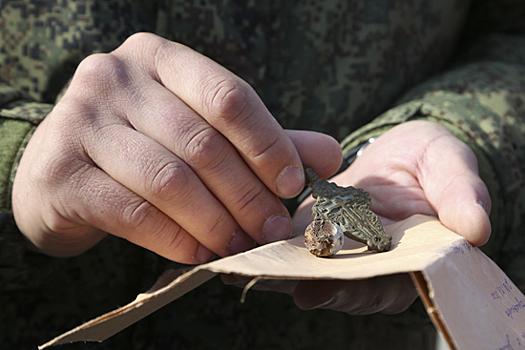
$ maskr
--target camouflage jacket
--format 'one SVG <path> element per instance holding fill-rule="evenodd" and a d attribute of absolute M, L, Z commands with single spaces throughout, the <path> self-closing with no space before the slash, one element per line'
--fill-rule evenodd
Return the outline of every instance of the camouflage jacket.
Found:
<path fill-rule="evenodd" d="M 491 241 L 484 248 L 521 289 L 525 290 L 523 266 L 525 198 L 523 178 L 525 163 L 525 3 L 518 0 L 416 0 L 412 1 L 354 0 L 273 1 L 232 0 L 212 1 L 153 0 L 147 1 L 115 0 L 102 1 L 88 0 L 0 1 L 0 306 L 0 343 L 4 349 L 29 349 L 91 318 L 130 301 L 138 292 L 147 289 L 166 268 L 176 265 L 131 244 L 109 237 L 79 258 L 55 259 L 28 251 L 10 213 L 10 193 L 19 158 L 38 123 L 47 115 L 80 60 L 93 52 L 110 52 L 136 31 L 150 31 L 192 47 L 219 62 L 251 84 L 284 128 L 311 129 L 328 133 L 341 140 L 344 151 L 407 120 L 424 119 L 443 124 L 474 150 L 480 165 L 480 174 L 488 186 L 493 201 Z M 377 315 L 357 317 L 321 310 L 307 312 L 298 310 L 287 295 L 254 292 L 245 304 L 238 303 L 240 291 L 214 280 L 100 345 L 76 344 L 70 348 L 124 349 L 194 349 L 214 347 L 233 349 L 312 348 L 329 345 L 336 348 L 375 349 L 388 345 L 390 349 L 432 349 L 434 332 L 418 302 L 407 313 L 396 316 Z"/>

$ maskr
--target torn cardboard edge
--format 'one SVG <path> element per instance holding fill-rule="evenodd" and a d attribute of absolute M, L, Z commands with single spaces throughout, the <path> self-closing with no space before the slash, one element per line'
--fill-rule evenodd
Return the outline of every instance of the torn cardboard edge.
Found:
<path fill-rule="evenodd" d="M 161 308 L 167 304 L 179 298 L 217 275 L 217 274 L 204 269 L 195 268 L 177 277 L 163 287 L 140 294 L 131 303 L 105 314 L 87 322 L 55 338 L 49 342 L 40 346 L 39 349 L 43 349 L 50 346 L 83 341 L 101 342 L 114 335 L 131 325 Z M 175 270 L 170 270 L 162 278 L 166 279 L 170 273 L 177 274 Z"/>
<path fill-rule="evenodd" d="M 446 328 L 437 308 L 430 296 L 430 291 L 426 280 L 423 273 L 419 271 L 409 273 L 411 278 L 418 292 L 418 294 L 422 301 L 426 311 L 435 327 L 438 332 L 440 332 L 451 350 L 456 350 L 454 343 L 449 333 Z"/>
<path fill-rule="evenodd" d="M 333 258 L 318 258 L 309 253 L 304 245 L 302 236 L 267 245 L 239 254 L 194 267 L 188 271 L 170 271 L 164 274 L 150 290 L 141 294 L 131 303 L 92 320 L 59 336 L 38 348 L 44 349 L 50 346 L 79 341 L 94 341 L 101 342 L 192 290 L 220 273 L 241 275 L 255 278 L 278 279 L 338 279 L 342 280 L 363 279 L 399 273 L 410 273 L 432 321 L 452 349 L 499 349 L 509 341 L 519 342 L 521 336 L 525 345 L 525 299 L 521 292 L 495 264 L 478 249 L 473 247 L 464 239 L 446 228 L 435 218 L 418 215 L 384 228 L 393 238 L 391 251 L 381 253 L 369 252 L 363 245 L 347 239 L 342 250 Z M 495 321 L 499 327 L 493 327 Z"/>

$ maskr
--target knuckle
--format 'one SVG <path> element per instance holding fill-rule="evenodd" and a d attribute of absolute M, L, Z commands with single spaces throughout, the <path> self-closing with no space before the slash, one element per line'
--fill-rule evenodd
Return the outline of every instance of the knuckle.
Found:
<path fill-rule="evenodd" d="M 144 63 L 148 63 L 145 65 L 153 64 L 155 65 L 159 58 L 162 59 L 166 57 L 166 50 L 164 50 L 166 44 L 172 43 L 172 42 L 157 35 L 152 33 L 140 32 L 141 33 L 136 33 L 127 38 L 114 52 L 115 54 L 124 56 L 125 57 L 133 57 L 137 58 Z"/>
<path fill-rule="evenodd" d="M 224 144 L 224 140 L 221 134 L 214 129 L 209 127 L 197 131 L 189 140 L 184 148 L 185 159 L 192 168 L 204 169 L 211 170 L 220 164 L 223 163 L 226 157 L 226 152 L 229 148 Z"/>
<path fill-rule="evenodd" d="M 148 225 L 149 219 L 152 215 L 156 214 L 158 210 L 149 202 L 141 198 L 137 198 L 134 202 L 127 203 L 127 205 L 121 207 L 122 212 L 119 216 L 122 221 L 121 225 L 124 227 L 130 227 L 134 230 L 140 229 Z M 150 227 L 145 227 L 148 229 Z"/>
<path fill-rule="evenodd" d="M 190 176 L 187 168 L 177 161 L 168 161 L 163 164 L 155 167 L 151 167 L 150 173 L 145 175 L 147 187 L 145 190 L 159 200 L 171 203 L 176 203 L 179 198 L 187 198 L 191 193 L 193 188 L 191 185 Z"/>
<path fill-rule="evenodd" d="M 195 245 L 194 239 L 179 225 L 159 210 L 151 203 L 141 198 L 137 198 L 130 205 L 123 206 L 120 217 L 120 226 L 126 228 L 126 235 L 122 237 L 164 256 L 168 257 L 172 260 L 183 262 L 192 262 L 193 260 L 188 256 Z"/>
<path fill-rule="evenodd" d="M 153 232 L 153 234 L 159 241 L 164 242 L 167 249 L 172 253 L 186 254 L 188 253 L 186 247 L 192 242 L 188 242 L 190 238 L 183 230 L 178 224 L 176 230 L 163 229 L 159 230 Z"/>
<path fill-rule="evenodd" d="M 72 145 L 78 145 L 86 134 L 86 128 L 93 127 L 96 120 L 97 108 L 94 103 L 90 103 L 89 98 L 71 98 L 64 96 L 64 98 L 56 105 L 51 114 L 47 117 L 47 121 L 50 131 L 53 135 L 54 143 L 54 148 L 61 148 L 65 151 L 72 151 Z"/>
<path fill-rule="evenodd" d="M 49 151 L 41 153 L 38 161 L 34 163 L 29 169 L 33 179 L 37 179 L 42 188 L 55 191 L 64 188 L 68 189 L 77 184 L 70 182 L 74 175 L 85 173 L 90 168 L 89 164 L 79 159 L 73 150 L 62 143 L 56 142 Z"/>
<path fill-rule="evenodd" d="M 126 67 L 124 63 L 120 58 L 113 54 L 104 54 L 100 53 L 91 55 L 86 58 L 79 64 L 70 88 L 73 92 L 82 93 L 85 97 L 90 98 L 104 96 L 104 93 L 109 93 L 116 87 L 128 86 L 130 78 L 127 73 Z"/>
<path fill-rule="evenodd" d="M 205 109 L 213 116 L 226 122 L 231 122 L 250 114 L 248 109 L 250 105 L 248 102 L 251 88 L 246 84 L 239 80 L 222 76 L 209 79 L 209 81 L 205 83 L 205 95 L 203 100 Z"/>
<path fill-rule="evenodd" d="M 167 41 L 167 40 L 155 34 L 146 32 L 139 32 L 131 35 L 124 41 L 116 51 L 121 50 L 125 50 L 132 49 L 138 46 L 142 46 L 145 43 L 157 43 Z"/>

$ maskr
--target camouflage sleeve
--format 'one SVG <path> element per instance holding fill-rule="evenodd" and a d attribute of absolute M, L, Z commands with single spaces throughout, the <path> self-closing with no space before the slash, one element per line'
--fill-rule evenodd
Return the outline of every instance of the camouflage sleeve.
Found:
<path fill-rule="evenodd" d="M 516 12 L 523 16 L 525 10 L 510 7 L 500 6 L 490 1 L 482 1 L 483 16 L 498 12 L 486 8 L 494 6 L 499 10 L 500 22 L 492 17 L 493 26 L 487 25 L 487 18 L 480 22 L 476 17 L 471 23 L 483 23 L 486 28 L 501 28 L 498 33 L 487 33 L 470 29 L 470 33 L 478 33 L 477 37 L 469 34 L 467 47 L 464 42 L 460 49 L 461 53 L 449 70 L 417 86 L 402 96 L 395 106 L 349 136 L 342 143 L 344 150 L 367 141 L 370 137 L 377 136 L 394 126 L 405 121 L 421 119 L 433 121 L 443 125 L 472 148 L 478 159 L 481 176 L 488 186 L 493 204 L 491 215 L 492 237 L 484 249 L 494 259 L 498 262 L 521 288 L 525 288 L 525 273 L 521 272 L 523 265 L 522 251 L 525 247 L 525 236 L 522 235 L 525 215 L 525 185 L 523 178 L 525 171 L 525 27 L 522 16 L 520 21 L 504 21 L 506 15 L 512 18 Z M 523 28 L 507 28 L 507 23 L 518 23 Z M 475 7 L 473 15 L 477 13 Z"/>
<path fill-rule="evenodd" d="M 19 159 L 37 124 L 48 114 L 52 107 L 51 105 L 34 102 L 31 98 L 24 93 L 11 87 L 4 82 L 0 80 L 0 281 L 0 290 L 12 290 L 35 282 L 42 279 L 36 277 L 46 275 L 39 266 L 44 266 L 40 263 L 30 268 L 26 264 L 30 263 L 29 259 L 24 258 L 30 253 L 26 251 L 24 239 L 15 225 L 11 209 L 11 189 Z M 31 259 L 31 264 L 39 259 Z"/>

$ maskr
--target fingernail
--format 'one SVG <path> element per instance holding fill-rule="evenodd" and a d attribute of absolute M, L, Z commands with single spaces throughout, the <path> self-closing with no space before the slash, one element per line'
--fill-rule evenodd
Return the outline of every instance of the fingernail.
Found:
<path fill-rule="evenodd" d="M 288 166 L 282 171 L 277 180 L 276 187 L 279 196 L 286 198 L 290 198 L 298 195 L 304 186 L 305 181 L 304 174 L 303 170 Z"/>
<path fill-rule="evenodd" d="M 255 247 L 255 241 L 243 231 L 238 231 L 235 235 L 229 245 L 229 250 L 231 254 L 235 254 L 243 252 L 251 249 Z"/>
<path fill-rule="evenodd" d="M 214 255 L 214 253 L 207 248 L 201 244 L 197 250 L 196 255 L 197 260 L 202 263 L 209 262 L 207 261 L 211 260 Z"/>
<path fill-rule="evenodd" d="M 289 238 L 291 236 L 292 228 L 292 223 L 290 219 L 284 216 L 275 215 L 266 220 L 262 230 L 262 235 L 265 242 L 269 243 Z"/>

